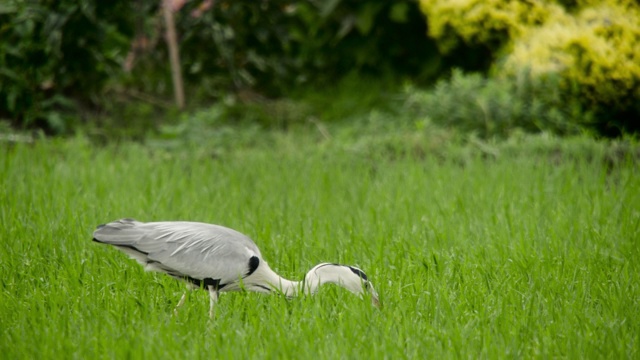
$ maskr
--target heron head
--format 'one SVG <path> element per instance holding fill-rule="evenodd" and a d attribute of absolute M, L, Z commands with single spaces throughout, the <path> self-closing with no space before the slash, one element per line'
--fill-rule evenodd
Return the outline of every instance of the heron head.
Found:
<path fill-rule="evenodd" d="M 312 292 L 320 285 L 326 283 L 333 283 L 341 286 L 361 297 L 366 293 L 370 294 L 373 305 L 378 308 L 381 306 L 379 300 L 378 295 L 365 273 L 360 269 L 353 266 L 327 263 L 323 263 L 316 266 L 308 272 L 305 278 L 305 282 L 311 286 Z"/>

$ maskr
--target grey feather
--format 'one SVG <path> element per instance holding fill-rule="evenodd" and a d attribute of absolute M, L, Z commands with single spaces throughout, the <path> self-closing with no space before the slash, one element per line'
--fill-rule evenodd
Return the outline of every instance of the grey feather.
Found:
<path fill-rule="evenodd" d="M 262 260 L 259 249 L 249 237 L 232 229 L 217 225 L 194 222 L 156 222 L 144 223 L 129 219 L 122 219 L 98 227 L 93 235 L 95 241 L 113 245 L 133 258 L 149 270 L 165 272 L 176 277 L 188 277 L 201 280 L 208 278 L 219 279 L 221 284 L 235 283 L 247 273 L 249 261 L 253 255 Z"/>

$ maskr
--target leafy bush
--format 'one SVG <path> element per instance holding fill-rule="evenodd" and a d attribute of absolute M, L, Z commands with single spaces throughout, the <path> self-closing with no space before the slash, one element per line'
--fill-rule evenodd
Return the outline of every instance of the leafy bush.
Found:
<path fill-rule="evenodd" d="M 467 0 L 459 1 L 437 0 L 420 0 L 420 8 L 427 17 L 429 28 L 429 35 L 437 40 L 438 46 L 445 53 L 466 44 L 483 45 L 488 47 L 495 52 L 512 39 L 518 37 L 527 26 L 543 23 L 554 13 L 560 11 L 559 7 L 544 1 L 494 0 Z"/>
<path fill-rule="evenodd" d="M 575 16 L 565 14 L 542 26 L 532 29 L 524 36 L 516 40 L 512 51 L 501 66 L 499 70 L 514 73 L 529 68 L 534 76 L 544 76 L 552 73 L 562 78 L 562 86 L 566 89 L 575 88 L 582 103 L 598 113 L 596 125 L 604 132 L 615 132 L 617 128 L 640 131 L 640 7 L 601 5 L 601 6 L 585 8 Z"/>
<path fill-rule="evenodd" d="M 127 16 L 130 12 L 126 1 L 104 2 L 86 0 L 80 1 L 64 0 L 53 2 L 11 0 L 0 6 L 0 75 L 0 118 L 7 118 L 25 125 L 38 125 L 57 132 L 64 131 L 71 118 L 70 113 L 76 110 L 76 105 L 71 99 L 92 100 L 112 74 L 118 71 L 118 52 L 128 47 L 127 37 L 122 33 L 126 30 Z"/>
<path fill-rule="evenodd" d="M 269 96 L 285 95 L 295 85 L 328 84 L 351 72 L 379 75 L 392 72 L 398 75 L 409 74 L 416 77 L 436 75 L 438 62 L 427 63 L 422 59 L 438 56 L 434 46 L 424 46 L 426 26 L 414 0 L 401 0 L 393 2 L 336 0 L 330 1 L 258 1 L 254 2 L 224 0 L 212 2 L 211 9 L 203 9 L 204 0 L 187 2 L 175 15 L 187 95 L 192 103 L 221 99 L 231 91 L 250 89 Z M 162 42 L 164 31 L 159 6 L 161 2 L 156 0 L 101 2 L 94 0 L 27 1 L 9 0 L 0 6 L 0 118 L 10 119 L 14 124 L 44 126 L 57 133 L 76 120 L 80 109 L 105 107 L 104 97 L 155 98 L 170 98 L 172 90 L 166 47 Z"/>
<path fill-rule="evenodd" d="M 575 133 L 580 129 L 578 122 L 586 117 L 576 100 L 566 99 L 561 92 L 556 79 L 552 78 L 539 78 L 533 80 L 525 74 L 518 77 L 487 78 L 479 74 L 466 75 L 456 69 L 449 80 L 442 80 L 430 91 L 417 92 L 411 88 L 408 92 L 409 98 L 407 105 L 410 111 L 416 113 L 422 121 L 475 133 L 481 137 L 506 136 L 516 131 L 538 132 L 547 131 L 560 134 Z"/>
<path fill-rule="evenodd" d="M 426 26 L 414 0 L 399 0 L 394 2 L 333 0 L 240 2 L 228 0 L 217 1 L 212 9 L 198 17 L 191 16 L 199 2 L 189 2 L 179 14 L 178 25 L 182 36 L 181 49 L 185 71 L 190 82 L 202 84 L 197 91 L 206 97 L 218 97 L 233 89 L 253 88 L 268 95 L 275 96 L 288 93 L 292 87 L 298 85 L 331 84 L 337 79 L 351 72 L 380 75 L 390 72 L 400 75 L 409 74 L 419 77 L 425 67 L 424 59 L 437 55 L 435 48 L 429 47 L 424 35 Z M 435 74 L 435 67 L 430 74 Z"/>
<path fill-rule="evenodd" d="M 451 2 L 444 0 L 420 0 L 421 9 L 427 16 L 430 36 L 436 39 L 442 51 L 457 51 L 472 44 L 489 49 L 490 56 L 496 59 L 491 68 L 494 74 L 507 73 L 508 77 L 528 72 L 536 83 L 541 78 L 553 77 L 557 79 L 563 98 L 574 95 L 581 106 L 596 115 L 594 124 L 603 135 L 618 135 L 620 130 L 640 131 L 640 82 L 640 6 L 632 0 L 567 0 L 526 2 L 511 0 L 467 0 Z"/>

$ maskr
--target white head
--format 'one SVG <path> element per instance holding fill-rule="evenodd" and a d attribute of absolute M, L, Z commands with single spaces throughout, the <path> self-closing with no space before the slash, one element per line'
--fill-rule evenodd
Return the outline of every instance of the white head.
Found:
<path fill-rule="evenodd" d="M 316 293 L 319 286 L 325 283 L 333 283 L 343 287 L 355 294 L 361 296 L 366 292 L 371 294 L 373 306 L 380 307 L 378 296 L 374 288 L 363 271 L 357 267 L 351 266 L 328 263 L 322 263 L 317 265 L 306 274 L 304 282 L 304 286 L 309 286 L 305 290 L 313 294 Z"/>

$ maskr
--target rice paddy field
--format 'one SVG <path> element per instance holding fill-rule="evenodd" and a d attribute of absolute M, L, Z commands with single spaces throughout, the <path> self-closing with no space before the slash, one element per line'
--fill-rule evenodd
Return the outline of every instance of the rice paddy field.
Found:
<path fill-rule="evenodd" d="M 181 148 L 131 142 L 97 144 L 83 136 L 69 139 L 42 139 L 29 144 L 0 144 L 0 358 L 7 359 L 148 359 L 253 358 L 266 359 L 569 358 L 640 359 L 640 184 L 637 142 L 613 143 L 579 137 L 561 140 L 541 135 L 492 143 L 469 142 L 452 146 L 414 137 L 387 139 L 350 137 L 348 141 L 335 135 L 327 139 L 311 134 L 284 133 L 263 139 L 263 144 L 214 151 L 207 143 Z M 176 317 L 172 311 L 186 287 L 168 276 L 148 272 L 116 249 L 90 241 L 96 225 L 124 217 L 145 221 L 188 220 L 222 224 L 247 234 L 256 242 L 272 269 L 287 278 L 298 280 L 316 263 L 337 262 L 362 267 L 378 291 L 383 305 L 381 309 L 334 285 L 327 285 L 315 296 L 288 300 L 280 296 L 251 293 L 222 293 L 214 320 L 208 318 L 209 298 L 205 291 L 192 291 Z"/>

